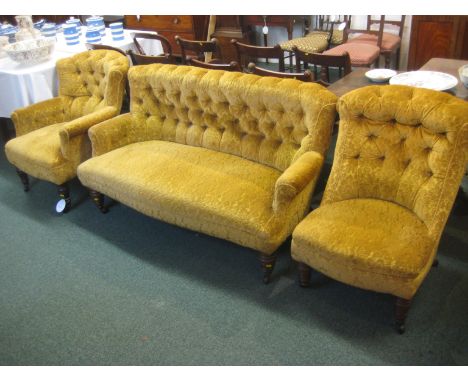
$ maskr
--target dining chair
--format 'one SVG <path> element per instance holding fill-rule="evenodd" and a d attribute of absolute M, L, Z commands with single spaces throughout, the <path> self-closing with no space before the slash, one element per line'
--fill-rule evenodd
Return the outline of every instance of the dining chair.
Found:
<path fill-rule="evenodd" d="M 182 64 L 187 66 L 189 58 L 194 58 L 199 61 L 205 61 L 206 54 L 210 54 L 216 56 L 220 56 L 220 47 L 217 39 L 212 37 L 211 41 L 198 41 L 185 39 L 179 36 L 175 36 L 175 40 L 180 47 Z M 214 63 L 222 63 L 222 61 L 217 58 L 211 59 L 210 57 L 209 62 Z"/>
<path fill-rule="evenodd" d="M 312 65 L 316 81 L 325 86 L 329 86 L 333 82 L 331 78 L 336 77 L 336 80 L 350 73 L 351 73 L 351 60 L 349 54 L 346 52 L 339 56 L 325 54 L 311 53 L 305 52 L 294 46 L 292 49 L 296 58 L 296 71 L 299 72 L 303 69 L 308 69 L 309 65 Z M 333 74 L 337 71 L 336 75 Z"/>
<path fill-rule="evenodd" d="M 398 71 L 399 67 L 401 44 L 405 20 L 405 15 L 402 15 L 399 20 L 390 20 L 384 16 L 379 19 L 374 19 L 369 15 L 367 18 L 367 27 L 366 32 L 347 40 L 350 42 L 378 45 L 380 49 L 380 54 L 384 56 L 385 64 L 385 68 L 389 68 L 391 63 L 392 56 L 395 55 L 395 69 Z M 373 26 L 378 25 L 381 29 L 381 21 L 383 18 L 382 37 L 380 44 L 379 45 L 378 38 L 375 34 L 369 34 L 369 31 L 373 30 Z M 385 32 L 386 27 L 388 28 L 389 32 Z"/>
<path fill-rule="evenodd" d="M 242 71 L 242 69 L 239 64 L 235 61 L 232 61 L 232 62 L 228 64 L 220 63 L 213 63 L 212 61 L 208 62 L 201 61 L 194 58 L 188 58 L 187 60 L 187 64 L 193 66 L 199 67 L 207 69 L 231 71 Z"/>
<path fill-rule="evenodd" d="M 121 49 L 120 48 L 109 45 L 100 44 L 90 43 L 86 43 L 85 45 L 87 50 L 103 50 L 101 49 L 108 50 L 112 50 L 117 52 L 125 56 L 127 56 L 127 53 Z"/>
<path fill-rule="evenodd" d="M 259 58 L 272 59 L 278 59 L 278 67 L 280 72 L 285 72 L 284 52 L 280 45 L 276 45 L 272 47 L 264 47 L 246 44 L 238 42 L 236 39 L 232 39 L 231 42 L 234 46 L 236 53 L 237 57 L 237 61 L 247 73 L 248 69 L 248 63 L 254 61 Z"/>
<path fill-rule="evenodd" d="M 172 55 L 172 47 L 170 42 L 167 38 L 162 35 L 154 33 L 146 32 L 136 32 L 132 33 L 133 41 L 136 48 L 138 54 L 142 55 L 146 55 L 148 54 L 141 45 L 139 40 L 152 40 L 160 42 L 163 50 L 163 54 Z"/>
<path fill-rule="evenodd" d="M 340 98 L 337 108 L 340 116 L 340 126 L 333 165 L 320 206 L 309 214 L 293 231 L 291 255 L 299 264 L 299 284 L 304 287 L 310 286 L 310 272 L 312 268 L 338 281 L 363 289 L 395 296 L 395 325 L 399 333 L 405 332 L 405 321 L 412 300 L 433 265 L 437 265 L 437 248 L 464 173 L 468 157 L 468 103 L 449 94 L 432 90 L 396 85 L 373 85 L 351 91 Z"/>
<path fill-rule="evenodd" d="M 169 53 L 156 56 L 140 54 L 134 52 L 130 50 L 129 53 L 133 65 L 146 65 L 155 63 L 172 64 L 176 64 L 176 59 L 173 55 Z"/>
<path fill-rule="evenodd" d="M 352 67 L 370 67 L 373 65 L 379 67 L 380 48 L 382 44 L 384 24 L 385 17 L 381 16 L 379 23 L 379 30 L 361 29 L 355 29 L 351 28 L 351 19 L 348 19 L 347 26 L 344 31 L 343 45 L 341 44 L 325 51 L 322 53 L 329 55 L 337 55 L 339 56 L 346 52 L 349 54 Z M 357 34 L 355 33 L 371 35 L 374 40 L 356 42 L 354 39 L 348 39 L 350 34 Z"/>
<path fill-rule="evenodd" d="M 301 72 L 296 73 L 284 72 L 280 72 L 269 70 L 263 68 L 257 67 L 255 63 L 251 62 L 248 66 L 249 73 L 261 76 L 281 78 L 288 79 L 294 79 L 299 80 L 305 82 L 313 82 L 313 73 L 308 70 Z"/>

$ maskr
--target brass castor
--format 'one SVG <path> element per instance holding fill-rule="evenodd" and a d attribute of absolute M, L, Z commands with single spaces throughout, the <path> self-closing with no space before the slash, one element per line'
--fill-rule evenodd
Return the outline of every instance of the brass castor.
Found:
<path fill-rule="evenodd" d="M 89 192 L 92 200 L 97 207 L 100 211 L 100 212 L 104 214 L 108 212 L 108 206 L 107 208 L 104 204 L 104 196 L 103 194 L 99 192 L 94 190 L 90 190 Z"/>
<path fill-rule="evenodd" d="M 260 257 L 260 260 L 262 268 L 263 278 L 263 282 L 264 284 L 268 284 L 271 280 L 271 275 L 276 261 L 276 257 L 274 254 L 270 255 L 265 254 L 261 253 L 259 257 Z"/>

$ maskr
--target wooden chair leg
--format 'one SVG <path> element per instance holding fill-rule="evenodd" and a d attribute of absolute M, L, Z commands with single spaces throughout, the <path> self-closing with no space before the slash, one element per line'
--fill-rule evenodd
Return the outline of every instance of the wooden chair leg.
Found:
<path fill-rule="evenodd" d="M 410 307 L 411 301 L 412 300 L 409 300 L 397 297 L 396 299 L 395 310 L 395 320 L 396 328 L 399 334 L 403 334 L 405 331 L 405 321 Z"/>
<path fill-rule="evenodd" d="M 261 264 L 262 269 L 263 281 L 264 285 L 269 283 L 271 279 L 271 275 L 275 265 L 276 259 L 276 255 L 274 254 L 269 255 L 269 254 L 260 253 L 259 257 Z"/>
<path fill-rule="evenodd" d="M 30 188 L 29 183 L 29 179 L 28 175 L 24 172 L 18 169 L 16 169 L 16 171 L 23 185 L 24 192 L 28 192 Z"/>
<path fill-rule="evenodd" d="M 96 205 L 101 212 L 102 213 L 106 213 L 108 212 L 108 208 L 104 205 L 104 195 L 101 193 L 97 191 L 93 190 L 89 190 L 90 196 L 95 205 Z"/>
<path fill-rule="evenodd" d="M 308 265 L 301 262 L 298 262 L 298 268 L 299 284 L 300 286 L 305 288 L 310 286 L 310 281 L 311 269 Z"/>
<path fill-rule="evenodd" d="M 391 54 L 386 54 L 384 55 L 385 59 L 385 68 L 390 68 L 391 58 Z"/>
<path fill-rule="evenodd" d="M 60 199 L 58 203 L 57 202 L 56 211 L 59 213 L 67 213 L 71 208 L 71 203 L 70 192 L 69 187 L 67 183 L 58 186 L 58 192 Z"/>

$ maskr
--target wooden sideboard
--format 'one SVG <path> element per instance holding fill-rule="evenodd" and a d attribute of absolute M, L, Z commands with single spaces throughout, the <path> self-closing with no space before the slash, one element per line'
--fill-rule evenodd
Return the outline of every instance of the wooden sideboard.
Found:
<path fill-rule="evenodd" d="M 201 15 L 196 16 L 182 15 L 165 15 L 161 16 L 155 15 L 143 15 L 141 16 L 129 15 L 124 16 L 125 28 L 144 30 L 155 31 L 167 38 L 168 38 L 171 43 L 174 53 L 179 54 L 180 50 L 175 40 L 175 36 L 178 35 L 184 38 L 192 40 L 206 40 L 209 18 L 209 16 Z"/>
<path fill-rule="evenodd" d="M 414 15 L 412 19 L 410 43 L 408 58 L 408 70 L 417 70 L 432 58 L 468 59 L 468 16 L 440 16 L 434 15 L 422 16 Z"/>

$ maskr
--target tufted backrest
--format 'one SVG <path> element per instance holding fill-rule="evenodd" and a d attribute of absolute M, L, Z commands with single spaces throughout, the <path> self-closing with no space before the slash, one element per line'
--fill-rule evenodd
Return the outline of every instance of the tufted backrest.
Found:
<path fill-rule="evenodd" d="M 127 57 L 115 51 L 107 50 L 89 50 L 58 61 L 56 66 L 59 78 L 59 95 L 65 99 L 66 108 L 65 112 L 67 120 L 75 119 L 107 106 L 113 106 L 120 110 L 122 102 L 125 85 L 126 75 L 128 70 L 129 64 Z"/>
<path fill-rule="evenodd" d="M 324 154 L 328 147 L 335 115 L 336 97 L 322 86 L 290 79 L 270 78 L 236 72 L 229 72 L 195 67 L 155 64 L 144 66 L 137 66 L 130 69 L 129 74 L 131 93 L 131 111 L 133 122 L 146 128 L 152 138 L 202 147 L 235 155 L 273 167 L 282 171 L 303 153 L 312 150 Z"/>
<path fill-rule="evenodd" d="M 436 236 L 441 233 L 451 208 L 464 172 L 467 159 L 468 129 L 468 103 L 446 93 L 404 86 L 389 86 L 370 86 L 353 91 L 340 98 L 338 105 L 340 120 L 339 134 L 333 166 L 322 203 L 326 204 L 342 200 L 360 198 L 375 198 L 394 202 L 411 210 L 427 225 L 431 233 Z"/>

